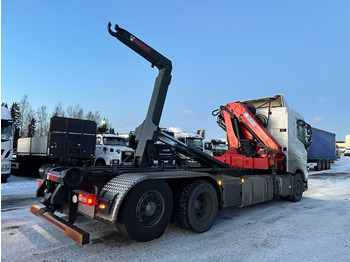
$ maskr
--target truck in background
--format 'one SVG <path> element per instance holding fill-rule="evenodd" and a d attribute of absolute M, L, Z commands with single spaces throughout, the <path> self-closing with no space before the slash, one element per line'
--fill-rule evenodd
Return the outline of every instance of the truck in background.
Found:
<path fill-rule="evenodd" d="M 220 156 L 224 154 L 226 152 L 227 148 L 227 141 L 224 139 L 215 139 L 207 140 L 205 139 L 203 144 L 204 146 L 204 152 L 212 156 Z"/>
<path fill-rule="evenodd" d="M 184 143 L 189 146 L 195 147 L 203 151 L 203 137 L 200 135 L 191 131 L 184 131 L 177 127 L 169 127 L 169 130 L 173 132 L 176 139 Z"/>
<path fill-rule="evenodd" d="M 197 149 L 201 151 L 204 151 L 204 138 L 199 134 L 195 133 L 192 131 L 184 131 L 177 127 L 169 127 L 169 130 L 173 132 L 174 134 L 175 139 L 182 142 L 183 143 L 189 147 L 192 147 Z M 181 162 L 183 166 L 189 165 L 194 166 L 200 166 L 200 163 L 193 158 L 195 157 L 180 153 L 178 154 L 177 154 L 179 161 L 177 162 Z"/>
<path fill-rule="evenodd" d="M 307 152 L 307 156 L 308 168 L 314 168 L 315 171 L 318 171 L 330 169 L 331 163 L 337 159 L 336 138 L 335 134 L 327 131 L 312 127 L 313 140 L 312 144 L 308 147 Z"/>
<path fill-rule="evenodd" d="M 11 173 L 11 162 L 13 155 L 13 123 L 10 112 L 5 106 L 1 106 L 1 182 L 4 183 L 8 181 L 6 180 L 10 177 Z"/>
<path fill-rule="evenodd" d="M 124 136 L 113 134 L 97 134 L 96 137 L 95 163 L 95 166 L 101 166 L 124 165 L 133 165 L 134 155 L 134 150 L 131 148 L 126 146 L 126 139 Z"/>
<path fill-rule="evenodd" d="M 282 95 L 241 102 L 239 101 L 220 106 L 216 113 L 218 125 L 226 131 L 228 148 L 223 156 L 213 157 L 194 146 L 190 146 L 162 131 L 159 126 L 167 91 L 171 81 L 172 62 L 132 34 L 116 25 L 113 31 L 109 22 L 108 32 L 148 61 L 159 70 L 145 120 L 135 131 L 137 144 L 133 167 L 56 167 L 44 170 L 36 195 L 40 199 L 43 206 L 33 205 L 29 208 L 33 214 L 46 220 L 81 245 L 89 243 L 89 233 L 73 225 L 79 215 L 102 221 L 132 239 L 145 242 L 161 237 L 172 217 L 176 225 L 192 232 L 201 233 L 210 229 L 214 222 L 219 208 L 230 207 L 243 207 L 281 198 L 296 202 L 300 201 L 304 193 L 308 188 L 307 155 L 306 148 L 310 145 L 311 128 L 303 119 L 301 115 L 289 108 Z M 176 168 L 154 167 L 154 143 L 158 140 L 175 148 L 178 153 L 193 157 L 202 166 L 180 166 Z M 65 213 L 67 217 L 56 216 L 55 212 Z M 170 139 L 171 143 L 162 138 Z"/>
<path fill-rule="evenodd" d="M 17 152 L 16 157 L 12 161 L 12 168 L 23 171 L 26 175 L 30 172 L 37 174 L 40 167 L 44 165 L 48 167 L 53 166 L 77 166 L 92 165 L 94 158 L 96 135 L 96 125 L 95 121 L 68 118 L 55 116 L 50 119 L 50 126 L 48 136 L 21 138 L 19 138 L 17 142 Z"/>
<path fill-rule="evenodd" d="M 346 147 L 344 152 L 344 156 L 350 156 L 350 147 Z"/>
<path fill-rule="evenodd" d="M 134 150 L 126 146 L 126 139 L 122 136 L 111 134 L 96 134 L 96 124 L 94 121 L 61 117 L 56 116 L 51 118 L 49 132 L 47 136 L 24 138 L 19 138 L 17 142 L 17 152 L 16 156 L 12 161 L 12 168 L 16 170 L 20 169 L 25 174 L 32 173 L 37 174 L 40 167 L 44 165 L 48 167 L 61 165 L 66 166 L 94 166 L 133 165 Z"/>

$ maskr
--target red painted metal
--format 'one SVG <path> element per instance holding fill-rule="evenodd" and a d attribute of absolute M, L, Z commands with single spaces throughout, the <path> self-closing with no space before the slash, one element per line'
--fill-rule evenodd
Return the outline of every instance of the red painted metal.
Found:
<path fill-rule="evenodd" d="M 254 169 L 262 169 L 267 170 L 272 168 L 283 169 L 283 159 L 282 148 L 276 140 L 266 129 L 255 116 L 247 107 L 246 105 L 240 102 L 235 102 L 233 103 L 229 103 L 224 107 L 221 110 L 225 124 L 228 142 L 228 149 L 224 155 L 215 158 L 234 167 Z M 257 155 L 255 156 L 246 156 L 238 152 L 241 145 L 240 139 L 250 140 L 256 149 Z M 241 137 L 237 137 L 234 125 L 234 118 L 239 122 L 239 132 Z"/>

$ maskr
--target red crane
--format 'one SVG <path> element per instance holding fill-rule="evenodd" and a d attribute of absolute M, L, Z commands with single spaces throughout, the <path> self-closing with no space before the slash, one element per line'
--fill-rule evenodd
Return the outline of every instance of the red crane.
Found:
<path fill-rule="evenodd" d="M 283 170 L 283 159 L 284 159 L 281 146 L 267 130 L 255 114 L 255 108 L 251 105 L 246 105 L 240 102 L 233 102 L 220 107 L 218 115 L 218 124 L 227 132 L 228 145 L 228 149 L 224 155 L 215 158 L 233 167 L 246 168 L 250 169 L 279 170 Z M 263 117 L 265 123 L 267 125 L 267 118 Z"/>

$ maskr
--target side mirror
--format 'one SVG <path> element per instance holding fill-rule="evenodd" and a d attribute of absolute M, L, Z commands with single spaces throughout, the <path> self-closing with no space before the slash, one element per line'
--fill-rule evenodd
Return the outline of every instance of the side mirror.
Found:
<path fill-rule="evenodd" d="M 307 148 L 312 144 L 313 140 L 312 132 L 312 128 L 309 124 L 305 123 L 306 136 L 305 143 L 305 148 Z"/>

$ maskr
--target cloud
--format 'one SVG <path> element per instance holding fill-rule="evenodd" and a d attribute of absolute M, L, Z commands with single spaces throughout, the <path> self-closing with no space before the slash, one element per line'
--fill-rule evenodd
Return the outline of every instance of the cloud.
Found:
<path fill-rule="evenodd" d="M 186 109 L 182 111 L 182 114 L 185 115 L 194 116 L 194 112 L 192 110 Z"/>
<path fill-rule="evenodd" d="M 327 103 L 327 99 L 324 97 L 320 97 L 318 100 L 318 104 L 321 105 L 326 104 Z"/>
<path fill-rule="evenodd" d="M 319 123 L 323 122 L 323 118 L 321 117 L 315 117 L 313 120 L 314 123 Z"/>

